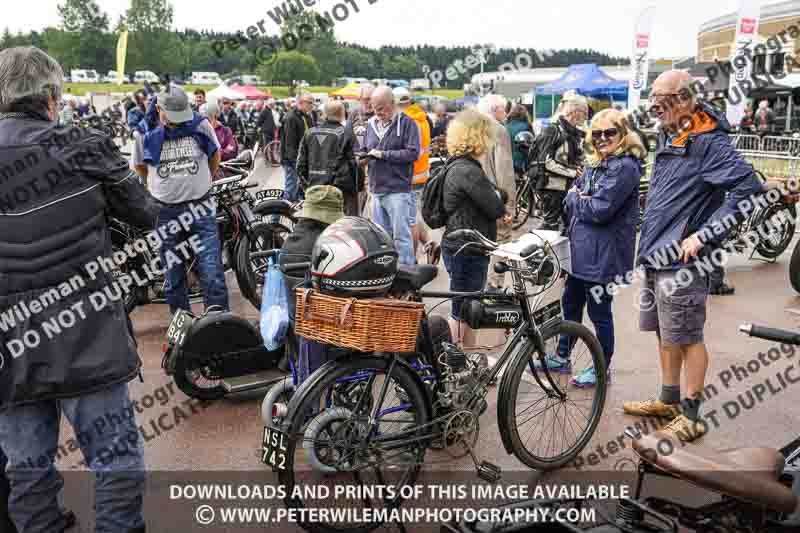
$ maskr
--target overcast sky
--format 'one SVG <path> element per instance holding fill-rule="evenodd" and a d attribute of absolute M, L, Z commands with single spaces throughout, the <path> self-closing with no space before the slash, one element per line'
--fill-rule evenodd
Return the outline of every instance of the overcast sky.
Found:
<path fill-rule="evenodd" d="M 499 46 L 534 48 L 591 48 L 625 57 L 630 54 L 633 26 L 637 13 L 648 3 L 643 0 L 375 0 L 347 0 L 356 4 L 361 10 L 336 26 L 336 34 L 339 39 L 375 47 L 384 44 L 401 44 L 468 45 L 480 43 L 493 43 Z M 696 54 L 697 31 L 699 26 L 712 18 L 734 12 L 738 7 L 738 0 L 661 0 L 658 5 L 651 42 L 651 57 L 691 56 Z M 209 29 L 220 31 L 239 31 L 263 19 L 268 32 L 277 33 L 277 27 L 266 13 L 284 0 L 171 0 L 175 13 L 175 23 L 178 28 Z M 21 0 L 11 9 L 5 9 L 0 27 L 9 26 L 12 31 L 38 29 L 60 23 L 56 8 L 59 0 Z M 111 15 L 113 22 L 127 8 L 130 0 L 98 0 L 100 7 Z M 328 10 L 344 0 L 318 0 L 317 9 Z"/>

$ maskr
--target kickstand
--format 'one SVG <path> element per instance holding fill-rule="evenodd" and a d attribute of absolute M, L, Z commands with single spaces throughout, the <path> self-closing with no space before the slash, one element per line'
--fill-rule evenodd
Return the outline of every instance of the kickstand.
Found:
<path fill-rule="evenodd" d="M 748 259 L 748 260 L 752 260 L 762 262 L 768 264 L 774 264 L 777 262 L 777 258 L 768 259 L 766 258 L 759 257 L 755 257 L 756 250 L 754 247 Z"/>

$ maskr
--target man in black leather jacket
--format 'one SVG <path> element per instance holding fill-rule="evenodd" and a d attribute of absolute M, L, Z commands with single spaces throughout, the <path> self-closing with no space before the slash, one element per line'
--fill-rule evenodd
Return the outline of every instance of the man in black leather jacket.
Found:
<path fill-rule="evenodd" d="M 564 216 L 563 202 L 575 179 L 580 176 L 583 157 L 583 133 L 577 126 L 586 121 L 588 109 L 585 99 L 581 97 L 573 97 L 562 102 L 561 112 L 555 123 L 548 126 L 537 141 L 535 147 L 536 152 L 531 159 L 537 162 L 532 168 L 537 178 L 536 187 L 540 192 L 543 201 L 544 221 L 542 229 L 549 230 L 558 230 Z"/>
<path fill-rule="evenodd" d="M 108 223 L 109 215 L 142 228 L 154 228 L 157 209 L 112 140 L 96 130 L 57 126 L 57 112 L 64 72 L 54 59 L 33 46 L 0 50 L 0 263 L 0 446 L 8 459 L 7 475 L 11 492 L 11 518 L 21 533 L 59 533 L 67 526 L 56 500 L 63 483 L 54 465 L 62 414 L 71 423 L 87 464 L 96 474 L 96 530 L 123 533 L 144 532 L 142 509 L 144 474 L 143 439 L 139 433 L 127 383 L 140 374 L 141 362 L 122 296 L 127 287 L 117 278 Z"/>
<path fill-rule="evenodd" d="M 319 185 L 333 185 L 343 193 L 345 216 L 357 216 L 360 212 L 358 204 L 358 193 L 363 186 L 359 187 L 353 149 L 354 139 L 343 124 L 345 120 L 345 109 L 340 101 L 330 100 L 325 107 L 326 120 L 320 125 L 308 130 L 301 141 L 298 154 L 297 171 L 304 189 Z"/>

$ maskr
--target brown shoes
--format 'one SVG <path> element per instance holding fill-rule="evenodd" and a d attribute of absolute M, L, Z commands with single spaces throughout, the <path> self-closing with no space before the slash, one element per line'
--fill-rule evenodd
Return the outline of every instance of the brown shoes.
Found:
<path fill-rule="evenodd" d="M 643 401 L 624 402 L 623 409 L 626 414 L 638 416 L 653 416 L 662 418 L 673 419 L 680 415 L 680 410 L 678 406 L 666 404 L 657 399 L 651 399 Z"/>

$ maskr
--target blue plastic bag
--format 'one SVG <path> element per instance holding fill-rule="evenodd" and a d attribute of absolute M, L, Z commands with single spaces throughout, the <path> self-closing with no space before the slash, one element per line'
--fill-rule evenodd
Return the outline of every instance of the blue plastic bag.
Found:
<path fill-rule="evenodd" d="M 281 347 L 286 341 L 290 325 L 288 296 L 284 276 L 277 263 L 270 258 L 263 289 L 260 323 L 260 328 L 265 348 L 270 351 L 274 351 Z"/>

